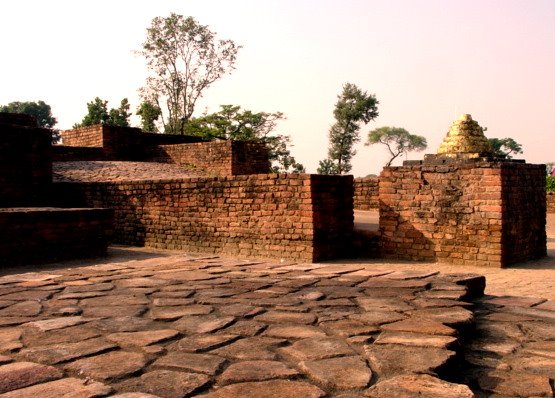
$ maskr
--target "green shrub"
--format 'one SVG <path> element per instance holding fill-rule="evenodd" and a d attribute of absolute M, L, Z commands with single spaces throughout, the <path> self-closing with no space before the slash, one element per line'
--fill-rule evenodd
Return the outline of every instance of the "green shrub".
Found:
<path fill-rule="evenodd" d="M 547 192 L 555 192 L 555 176 L 547 176 L 546 179 L 546 188 Z"/>

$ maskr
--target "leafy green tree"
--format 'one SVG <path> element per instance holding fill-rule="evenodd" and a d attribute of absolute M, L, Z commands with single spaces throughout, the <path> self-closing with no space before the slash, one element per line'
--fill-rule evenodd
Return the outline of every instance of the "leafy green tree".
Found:
<path fill-rule="evenodd" d="M 129 127 L 129 118 L 132 114 L 129 112 L 130 106 L 126 97 L 121 102 L 119 107 L 108 110 L 108 102 L 97 97 L 92 101 L 87 104 L 87 113 L 81 122 L 73 125 L 73 128 L 76 128 L 100 124 L 123 127 Z"/>
<path fill-rule="evenodd" d="M 323 174 L 341 174 L 351 171 L 351 159 L 357 153 L 353 148 L 354 144 L 360 141 L 359 132 L 361 123 L 367 124 L 378 116 L 377 106 L 379 103 L 374 95 L 369 95 L 361 90 L 355 85 L 347 82 L 343 87 L 342 93 L 338 98 L 334 111 L 335 122 L 330 129 L 329 134 L 329 140 L 328 155 L 327 159 L 320 161 L 319 164 L 318 173 Z"/>
<path fill-rule="evenodd" d="M 141 126 L 143 132 L 157 132 L 158 130 L 155 123 L 159 118 L 161 114 L 161 111 L 159 107 L 147 101 L 143 101 L 137 110 L 136 114 L 140 116 L 142 121 Z"/>
<path fill-rule="evenodd" d="M 210 114 L 206 114 L 200 117 L 191 119 L 185 126 L 185 131 L 187 135 L 199 136 L 211 140 L 260 141 L 265 143 L 268 149 L 273 172 L 304 172 L 304 167 L 296 161 L 290 152 L 291 141 L 289 136 L 272 134 L 279 121 L 284 119 L 284 115 L 280 112 L 272 113 L 263 112 L 255 113 L 249 110 L 242 110 L 240 106 L 234 105 L 222 105 L 220 111 Z"/>
<path fill-rule="evenodd" d="M 131 115 L 130 111 L 130 106 L 127 98 L 123 98 L 118 108 L 110 109 L 109 113 L 109 117 L 108 124 L 115 126 L 124 127 L 129 127 L 129 118 Z"/>
<path fill-rule="evenodd" d="M 231 40 L 217 40 L 215 34 L 206 26 L 199 24 L 193 17 L 186 17 L 172 13 L 168 18 L 157 17 L 152 20 L 151 25 L 147 30 L 147 36 L 140 52 L 145 58 L 151 74 L 147 79 L 145 87 L 140 90 L 144 101 L 148 101 L 157 106 L 162 112 L 162 121 L 165 133 L 176 134 L 184 134 L 187 123 L 191 120 L 198 100 L 209 87 L 216 81 L 233 70 L 238 51 L 241 47 L 237 45 Z"/>
<path fill-rule="evenodd" d="M 31 115 L 35 117 L 39 127 L 50 129 L 52 129 L 52 139 L 53 143 L 58 142 L 60 135 L 59 130 L 54 129 L 54 127 L 57 123 L 57 119 L 52 114 L 50 105 L 41 100 L 36 102 L 32 101 L 24 102 L 17 101 L 8 103 L 10 104 L 0 106 L 0 112 L 21 113 Z"/>
<path fill-rule="evenodd" d="M 371 145 L 379 143 L 385 145 L 391 157 L 386 164 L 385 167 L 389 167 L 395 158 L 403 154 L 412 151 L 420 151 L 426 149 L 427 143 L 425 137 L 411 134 L 404 128 L 392 127 L 380 127 L 369 132 L 366 145 Z"/>
<path fill-rule="evenodd" d="M 494 156 L 502 158 L 511 159 L 512 155 L 521 154 L 523 153 L 522 146 L 513 139 L 511 138 L 492 138 L 487 139 L 494 150 Z"/>

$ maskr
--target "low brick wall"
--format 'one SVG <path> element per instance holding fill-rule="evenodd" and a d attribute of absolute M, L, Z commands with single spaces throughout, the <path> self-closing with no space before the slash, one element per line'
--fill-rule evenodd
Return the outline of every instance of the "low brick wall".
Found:
<path fill-rule="evenodd" d="M 0 208 L 0 265 L 14 265 L 36 263 L 44 263 L 67 259 L 101 255 L 105 253 L 111 238 L 113 211 L 106 209 L 65 209 L 43 208 Z"/>
<path fill-rule="evenodd" d="M 547 213 L 555 213 L 555 193 L 551 192 L 548 192 L 546 196 L 547 198 Z"/>
<path fill-rule="evenodd" d="M 470 265 L 505 266 L 512 263 L 543 257 L 546 253 L 545 210 L 545 166 L 520 163 L 486 162 L 472 164 L 416 165 L 385 168 L 380 177 L 379 189 L 380 201 L 380 222 L 382 255 L 387 258 L 415 260 L 428 260 Z"/>
<path fill-rule="evenodd" d="M 99 161 L 106 160 L 106 157 L 102 148 L 96 147 L 76 147 L 59 145 L 52 146 L 53 157 L 53 161 L 58 162 L 83 161 Z"/>
<path fill-rule="evenodd" d="M 173 145 L 160 145 L 156 153 L 151 160 L 184 165 L 192 165 L 210 174 L 217 176 L 257 174 L 264 174 L 268 173 L 270 167 L 267 150 L 264 144 L 255 142 L 231 141 L 214 141 L 209 142 Z"/>
<path fill-rule="evenodd" d="M 362 178 L 355 178 L 353 182 L 354 186 L 354 208 L 358 210 L 374 210 L 379 208 L 379 181 L 378 177 L 366 177 Z"/>
<path fill-rule="evenodd" d="M 301 261 L 313 261 L 344 256 L 350 241 L 353 227 L 352 192 L 352 176 L 326 176 L 302 174 L 265 174 L 260 175 L 172 180 L 96 183 L 56 183 L 60 196 L 79 200 L 84 206 L 113 208 L 115 216 L 114 241 L 123 244 L 209 253 L 222 253 L 246 257 L 273 258 Z"/>
<path fill-rule="evenodd" d="M 0 124 L 0 207 L 21 206 L 31 206 L 41 202 L 47 192 L 47 188 L 52 179 L 51 131 L 46 129 L 25 127 L 8 124 Z"/>

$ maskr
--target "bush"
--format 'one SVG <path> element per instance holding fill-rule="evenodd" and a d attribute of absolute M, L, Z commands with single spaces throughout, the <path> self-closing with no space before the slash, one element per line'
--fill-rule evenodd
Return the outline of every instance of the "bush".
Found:
<path fill-rule="evenodd" d="M 555 192 L 555 176 L 547 176 L 546 179 L 546 188 L 547 192 Z"/>

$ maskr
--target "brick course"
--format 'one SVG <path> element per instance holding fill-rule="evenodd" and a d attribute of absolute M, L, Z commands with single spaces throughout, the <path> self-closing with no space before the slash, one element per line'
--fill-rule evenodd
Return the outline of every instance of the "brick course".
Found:
<path fill-rule="evenodd" d="M 229 255 L 282 258 L 290 260 L 315 261 L 344 255 L 351 236 L 353 225 L 352 194 L 352 176 L 325 176 L 301 174 L 267 174 L 243 176 L 170 180 L 96 183 L 57 183 L 61 196 L 79 198 L 83 205 L 95 207 L 109 207 L 115 209 L 115 243 L 208 253 L 225 253 Z"/>
<path fill-rule="evenodd" d="M 555 213 L 555 193 L 551 192 L 547 192 L 547 196 L 546 194 L 547 200 L 547 213 Z"/>
<path fill-rule="evenodd" d="M 106 252 L 110 239 L 112 216 L 112 211 L 107 209 L 70 209 L 38 208 L 0 208 L 0 265 L 8 265 L 50 262 L 65 259 L 102 255 Z"/>
<path fill-rule="evenodd" d="M 214 141 L 209 142 L 173 145 L 160 145 L 152 159 L 155 161 L 172 163 L 182 165 L 194 166 L 210 174 L 217 176 L 236 175 L 259 174 L 265 174 L 269 172 L 270 167 L 267 150 L 264 144 L 255 142 L 231 141 Z"/>
<path fill-rule="evenodd" d="M 365 177 L 363 178 L 354 178 L 354 208 L 360 210 L 373 210 L 379 208 L 379 177 Z"/>
<path fill-rule="evenodd" d="M 432 165 L 413 165 L 385 168 L 380 177 L 379 189 L 380 201 L 380 223 L 382 255 L 387 258 L 415 260 L 429 260 L 470 265 L 505 266 L 512 263 L 546 256 L 545 211 L 545 166 L 520 163 L 482 162 L 481 163 Z"/>

